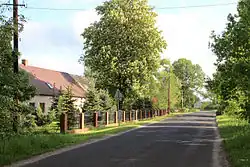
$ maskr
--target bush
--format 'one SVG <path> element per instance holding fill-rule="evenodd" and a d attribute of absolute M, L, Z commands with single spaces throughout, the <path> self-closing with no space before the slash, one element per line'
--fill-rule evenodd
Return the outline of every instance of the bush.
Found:
<path fill-rule="evenodd" d="M 188 112 L 199 112 L 201 110 L 199 109 L 192 108 L 188 110 L 190 111 Z"/>
<path fill-rule="evenodd" d="M 189 109 L 187 108 L 182 108 L 178 111 L 181 112 L 189 112 Z"/>
<path fill-rule="evenodd" d="M 35 113 L 36 125 L 39 126 L 43 126 L 49 124 L 53 123 L 52 122 L 55 118 L 55 112 L 53 111 L 47 112 L 49 113 L 44 113 L 40 107 L 38 107 Z"/>
<path fill-rule="evenodd" d="M 225 107 L 224 112 L 230 115 L 234 115 L 236 114 L 241 116 L 244 115 L 245 110 L 241 108 L 240 103 L 238 101 L 231 99 L 233 100 L 228 100 L 227 102 L 227 106 Z"/>

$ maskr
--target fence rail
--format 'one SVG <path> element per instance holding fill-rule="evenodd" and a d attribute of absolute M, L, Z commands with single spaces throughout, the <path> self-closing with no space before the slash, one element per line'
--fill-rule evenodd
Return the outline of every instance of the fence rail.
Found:
<path fill-rule="evenodd" d="M 75 125 L 70 127 L 68 118 L 69 119 L 68 115 L 64 113 L 64 114 L 61 115 L 60 123 L 60 127 L 61 133 L 64 133 L 69 131 L 70 130 L 86 130 L 86 128 L 93 128 L 102 127 L 114 124 L 118 124 L 118 122 L 128 122 L 142 120 L 152 118 L 158 116 L 162 116 L 168 114 L 167 110 L 152 110 L 154 111 L 148 110 L 144 110 L 146 111 L 140 110 L 131 110 L 133 111 L 128 111 L 112 112 L 99 112 L 89 113 L 91 112 L 84 113 L 80 113 L 76 115 L 75 116 Z"/>

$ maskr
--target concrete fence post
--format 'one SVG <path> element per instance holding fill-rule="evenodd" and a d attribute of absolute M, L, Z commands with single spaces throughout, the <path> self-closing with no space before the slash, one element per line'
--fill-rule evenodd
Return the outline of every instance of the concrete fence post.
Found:
<path fill-rule="evenodd" d="M 132 121 L 132 113 L 133 112 L 129 111 L 129 121 Z"/>
<path fill-rule="evenodd" d="M 139 120 L 138 119 L 138 111 L 136 109 L 135 114 L 135 121 Z"/>
<path fill-rule="evenodd" d="M 80 129 L 84 129 L 84 113 L 80 113 Z"/>
<path fill-rule="evenodd" d="M 105 115 L 105 121 L 106 125 L 109 125 L 109 112 L 106 112 Z"/>
<path fill-rule="evenodd" d="M 66 133 L 68 129 L 67 114 L 66 113 L 62 113 L 60 117 L 60 133 Z"/>

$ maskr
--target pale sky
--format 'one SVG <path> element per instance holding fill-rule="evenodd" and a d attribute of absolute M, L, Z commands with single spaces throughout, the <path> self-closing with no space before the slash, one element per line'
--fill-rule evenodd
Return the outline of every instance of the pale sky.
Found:
<path fill-rule="evenodd" d="M 40 1 L 36 0 L 25 0 L 29 7 L 71 8 L 77 8 L 86 9 L 83 11 L 53 11 L 29 9 L 20 9 L 20 13 L 25 15 L 28 19 L 24 31 L 21 35 L 20 45 L 21 59 L 28 59 L 30 65 L 76 74 L 83 74 L 84 70 L 83 66 L 77 62 L 82 53 L 83 43 L 82 39 L 80 35 L 89 24 L 98 19 L 94 9 L 96 6 L 101 4 L 104 0 L 44 0 Z M 215 72 L 215 68 L 213 64 L 216 58 L 208 48 L 209 37 L 212 30 L 219 32 L 223 31 L 226 22 L 227 14 L 236 12 L 236 5 L 201 8 L 178 9 L 164 10 L 155 10 L 158 14 L 157 25 L 163 33 L 168 45 L 167 49 L 162 56 L 169 59 L 173 62 L 181 57 L 189 59 L 194 63 L 201 65 L 205 73 L 210 76 Z M 187 6 L 226 3 L 237 2 L 237 0 L 164 0 L 149 0 L 149 4 L 158 7 Z"/>

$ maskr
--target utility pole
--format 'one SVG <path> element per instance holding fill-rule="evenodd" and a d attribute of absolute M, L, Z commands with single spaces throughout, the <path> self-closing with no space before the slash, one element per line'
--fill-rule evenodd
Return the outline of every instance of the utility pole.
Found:
<path fill-rule="evenodd" d="M 2 4 L 2 5 L 9 6 L 13 6 L 13 27 L 14 31 L 13 36 L 13 49 L 12 53 L 13 61 L 13 70 L 15 74 L 16 72 L 16 75 L 19 71 L 18 60 L 18 51 L 19 53 L 18 40 L 19 36 L 18 35 L 18 9 L 19 5 L 20 7 L 25 7 L 25 4 L 19 4 L 18 1 L 19 0 L 13 0 L 13 4 L 9 4 L 9 3 Z"/>
<path fill-rule="evenodd" d="M 13 36 L 13 48 L 12 52 L 13 64 L 13 72 L 17 75 L 19 71 L 18 56 L 19 49 L 18 48 L 18 29 L 18 7 L 21 6 L 26 6 L 23 4 L 18 4 L 18 0 L 13 0 L 13 4 L 2 4 L 8 6 L 13 6 L 13 31 L 14 29 Z M 16 111 L 13 111 L 13 130 L 14 132 L 18 132 L 17 118 L 17 114 Z M 20 103 L 19 102 L 19 100 L 16 92 L 14 100 L 16 101 L 16 104 Z"/>
<path fill-rule="evenodd" d="M 18 61 L 18 50 L 19 52 L 18 45 L 18 0 L 13 0 L 13 25 L 14 29 L 13 44 L 13 53 L 12 51 L 13 57 L 13 67 L 14 73 L 18 73 L 19 72 Z"/>
<path fill-rule="evenodd" d="M 171 88 L 170 90 L 171 83 L 170 85 L 171 81 L 170 83 L 171 75 L 169 70 L 169 74 L 168 87 L 168 113 L 170 113 L 170 102 L 171 104 L 170 97 L 171 99 L 170 94 L 170 92 Z"/>

